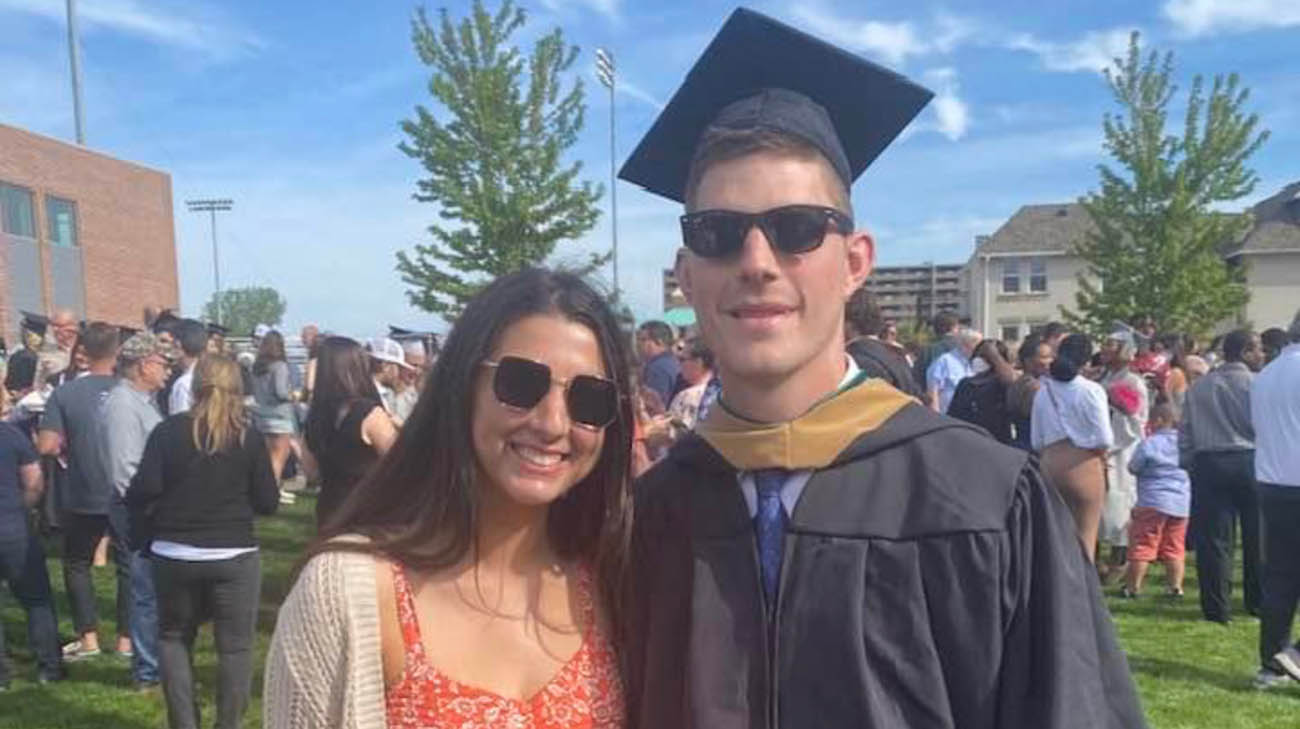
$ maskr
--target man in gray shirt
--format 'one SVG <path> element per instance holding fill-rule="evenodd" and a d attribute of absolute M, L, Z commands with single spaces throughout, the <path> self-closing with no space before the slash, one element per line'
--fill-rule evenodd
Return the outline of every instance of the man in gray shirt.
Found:
<path fill-rule="evenodd" d="M 101 462 L 114 491 L 113 498 L 118 503 L 124 502 L 127 489 L 139 466 L 149 435 L 162 418 L 154 397 L 164 386 L 174 357 L 172 349 L 151 333 L 143 332 L 134 335 L 122 345 L 118 363 L 124 378 L 109 392 L 101 408 Z M 132 674 L 138 686 L 156 685 L 159 680 L 157 656 L 157 611 L 150 559 L 136 524 L 129 527 L 131 546 L 131 591 L 130 630 L 134 652 Z"/>
<path fill-rule="evenodd" d="M 1228 333 L 1223 342 L 1225 364 L 1198 380 L 1186 396 L 1179 437 L 1180 464 L 1190 472 L 1193 493 L 1191 530 L 1195 544 L 1202 613 L 1206 620 L 1225 624 L 1231 620 L 1230 600 L 1235 522 L 1240 518 L 1243 548 L 1244 600 L 1247 612 L 1257 614 L 1261 603 L 1259 511 L 1254 471 L 1255 435 L 1251 420 L 1250 391 L 1254 374 L 1263 365 L 1263 352 L 1259 336 L 1245 329 Z"/>

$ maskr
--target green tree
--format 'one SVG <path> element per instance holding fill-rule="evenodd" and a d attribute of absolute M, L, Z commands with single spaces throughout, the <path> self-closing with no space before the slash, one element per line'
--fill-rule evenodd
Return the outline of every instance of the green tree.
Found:
<path fill-rule="evenodd" d="M 1217 207 L 1250 194 L 1259 179 L 1246 163 L 1267 139 L 1268 131 L 1257 131 L 1258 117 L 1243 110 L 1250 95 L 1236 74 L 1215 76 L 1207 96 L 1203 77 L 1192 80 L 1181 136 L 1166 134 L 1167 110 L 1178 89 L 1171 81 L 1174 70 L 1172 53 L 1142 55 L 1138 33 L 1133 33 L 1126 59 L 1115 59 L 1115 68 L 1106 70 L 1106 79 L 1121 112 L 1104 116 L 1104 147 L 1122 170 L 1099 164 L 1100 190 L 1081 200 L 1095 227 L 1075 248 L 1088 266 L 1081 276 L 1076 311 L 1062 310 L 1070 323 L 1096 333 L 1145 313 L 1153 316 L 1159 331 L 1182 331 L 1204 334 L 1242 309 L 1249 297 L 1242 268 L 1226 265 L 1221 254 L 1224 246 L 1241 238 L 1250 227 L 1250 216 L 1216 212 Z"/>
<path fill-rule="evenodd" d="M 220 317 L 216 307 L 217 299 L 215 295 L 205 306 L 205 316 L 207 320 L 221 323 L 237 336 L 248 336 L 259 323 L 274 326 L 280 324 L 287 307 L 287 302 L 274 288 L 262 286 L 252 286 L 225 290 L 220 293 Z"/>
<path fill-rule="evenodd" d="M 537 41 L 527 59 L 509 39 L 525 23 L 526 13 L 508 0 L 493 15 L 477 0 L 469 17 L 454 23 L 446 9 L 440 10 L 436 29 L 421 8 L 414 16 L 412 38 L 419 57 L 432 71 L 428 89 L 440 108 L 437 113 L 417 105 L 415 118 L 400 124 L 407 137 L 398 148 L 421 163 L 429 175 L 417 181 L 416 200 L 438 204 L 441 222 L 428 227 L 434 241 L 397 254 L 397 267 L 413 306 L 454 319 L 467 300 L 492 278 L 543 262 L 561 241 L 577 238 L 595 225 L 603 188 L 578 179 L 581 162 L 564 163 L 563 155 L 575 142 L 584 122 L 584 87 L 578 78 L 565 90 L 563 77 L 577 59 L 578 47 L 567 45 L 558 27 Z M 593 255 L 587 269 L 600 265 L 605 258 Z"/>

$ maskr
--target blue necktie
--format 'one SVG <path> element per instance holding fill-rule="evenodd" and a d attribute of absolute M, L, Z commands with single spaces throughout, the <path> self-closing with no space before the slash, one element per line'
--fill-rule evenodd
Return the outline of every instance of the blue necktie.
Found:
<path fill-rule="evenodd" d="M 775 606 L 781 566 L 783 559 L 783 545 L 787 519 L 781 499 L 781 490 L 789 476 L 789 471 L 782 469 L 767 469 L 753 472 L 757 498 L 757 512 L 755 518 L 755 524 L 762 583 L 768 606 Z"/>

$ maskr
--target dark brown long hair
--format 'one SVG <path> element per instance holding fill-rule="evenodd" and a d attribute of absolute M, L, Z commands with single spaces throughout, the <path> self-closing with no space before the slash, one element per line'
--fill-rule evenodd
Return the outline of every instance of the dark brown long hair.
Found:
<path fill-rule="evenodd" d="M 548 508 L 548 535 L 560 559 L 581 561 L 594 567 L 604 607 L 613 624 L 619 626 L 618 601 L 626 567 L 631 527 L 630 462 L 634 423 L 631 403 L 628 340 L 602 295 L 576 275 L 531 268 L 498 279 L 473 298 L 456 323 L 413 412 L 393 446 L 326 523 L 307 557 L 329 550 L 354 551 L 383 555 L 419 570 L 436 571 L 452 567 L 476 551 L 481 504 L 476 457 L 471 431 L 476 376 L 504 330 L 527 316 L 552 313 L 587 326 L 597 337 L 603 362 L 620 395 L 617 420 L 606 428 L 603 448 L 593 471 Z M 345 532 L 367 535 L 370 543 L 328 542 Z"/>
<path fill-rule="evenodd" d="M 378 404 L 380 397 L 370 373 L 366 354 L 359 343 L 347 337 L 329 336 L 317 341 L 317 368 L 306 427 L 306 438 L 309 449 L 318 454 L 329 447 L 330 434 L 337 429 L 343 412 L 354 402 L 360 400 L 373 400 Z"/>
<path fill-rule="evenodd" d="M 272 330 L 262 338 L 253 368 L 253 374 L 261 376 L 267 372 L 271 363 L 286 360 L 286 355 L 283 337 L 279 332 Z"/>

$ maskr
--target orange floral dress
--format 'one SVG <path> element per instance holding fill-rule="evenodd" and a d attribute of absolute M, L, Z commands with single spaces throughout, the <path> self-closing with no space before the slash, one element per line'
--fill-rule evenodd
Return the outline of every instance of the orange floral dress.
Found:
<path fill-rule="evenodd" d="M 441 673 L 429 663 L 424 650 L 411 587 L 403 568 L 394 564 L 394 587 L 405 650 L 404 675 L 385 693 L 388 729 L 621 729 L 624 725 L 624 700 L 616 658 L 607 634 L 596 619 L 593 579 L 589 569 L 579 569 L 577 605 L 585 639 L 578 650 L 533 697 L 522 700 L 505 697 L 484 689 L 463 684 Z"/>

